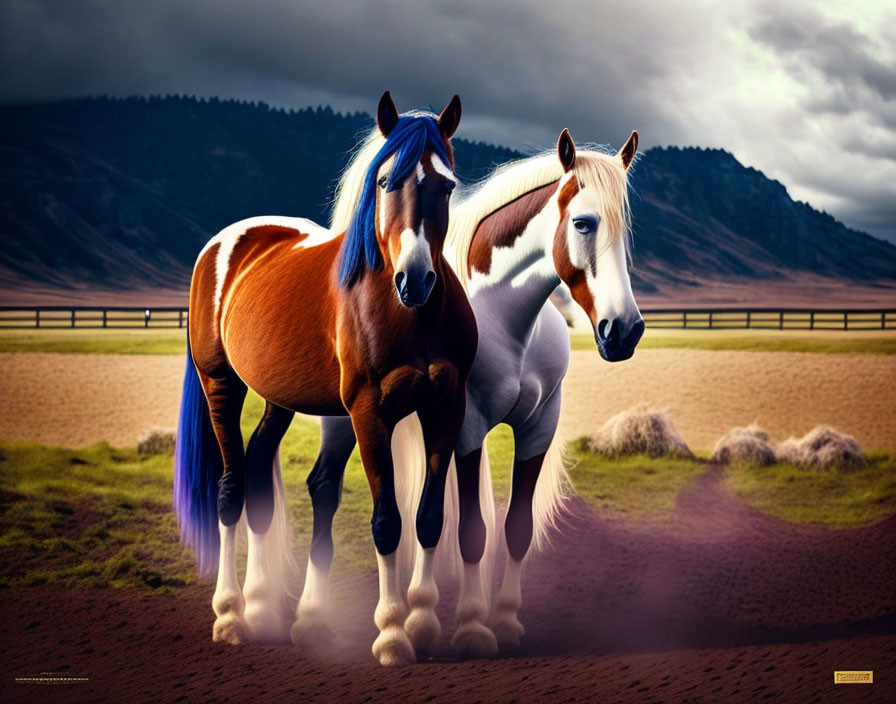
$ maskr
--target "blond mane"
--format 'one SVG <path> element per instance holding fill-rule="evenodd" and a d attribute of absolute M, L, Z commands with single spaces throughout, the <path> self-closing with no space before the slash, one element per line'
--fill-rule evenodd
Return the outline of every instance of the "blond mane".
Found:
<path fill-rule="evenodd" d="M 359 144 L 355 149 L 352 157 L 342 174 L 336 188 L 332 207 L 329 227 L 335 233 L 340 234 L 348 230 L 351 221 L 360 199 L 367 170 L 375 157 L 386 141 L 378 127 L 374 126 L 370 132 Z"/>
<path fill-rule="evenodd" d="M 537 155 L 502 165 L 458 202 L 452 205 L 446 242 L 446 254 L 464 288 L 468 286 L 467 261 L 474 234 L 480 222 L 498 209 L 529 192 L 557 181 L 563 177 L 564 171 L 555 149 Z M 573 171 L 580 184 L 597 191 L 601 202 L 602 220 L 608 228 L 612 239 L 622 237 L 629 243 L 630 213 L 627 184 L 627 173 L 617 156 L 608 154 L 595 148 L 577 150 Z"/>

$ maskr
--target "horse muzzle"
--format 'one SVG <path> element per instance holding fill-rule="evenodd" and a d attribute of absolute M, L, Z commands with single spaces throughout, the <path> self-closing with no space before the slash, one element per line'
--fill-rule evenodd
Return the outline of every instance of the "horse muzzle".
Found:
<path fill-rule="evenodd" d="M 631 358 L 637 345 L 641 338 L 645 329 L 643 318 L 639 317 L 632 322 L 624 324 L 619 318 L 610 321 L 605 319 L 600 321 L 597 327 L 595 337 L 600 355 L 605 360 L 611 362 L 623 361 Z"/>
<path fill-rule="evenodd" d="M 428 299 L 437 280 L 437 276 L 433 269 L 416 268 L 405 271 L 398 271 L 395 276 L 395 287 L 400 301 L 406 308 L 418 308 L 424 305 Z"/>

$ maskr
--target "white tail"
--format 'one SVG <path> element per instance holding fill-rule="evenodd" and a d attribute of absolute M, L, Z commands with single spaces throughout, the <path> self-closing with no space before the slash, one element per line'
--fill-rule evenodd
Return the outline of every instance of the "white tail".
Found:
<path fill-rule="evenodd" d="M 284 594 L 294 602 L 297 602 L 300 570 L 292 550 L 292 535 L 287 504 L 280 463 L 280 451 L 278 447 L 273 464 L 273 478 L 274 506 L 271 524 L 264 538 L 265 552 L 269 557 L 270 568 L 279 572 L 277 576 L 282 582 Z"/>
<path fill-rule="evenodd" d="M 402 532 L 397 554 L 397 562 L 402 588 L 405 592 L 412 576 L 417 542 L 415 525 L 417 511 L 422 494 L 426 473 L 426 460 L 422 429 L 417 414 L 413 413 L 400 421 L 394 428 L 391 441 L 396 497 L 402 520 Z"/>
<path fill-rule="evenodd" d="M 551 531 L 558 530 L 558 520 L 562 512 L 565 500 L 569 494 L 570 482 L 568 475 L 570 463 L 565 443 L 555 434 L 544 460 L 536 485 L 533 501 L 534 546 L 537 551 L 550 546 Z"/>
<path fill-rule="evenodd" d="M 490 467 L 486 444 L 483 443 L 479 472 L 479 496 L 481 512 L 486 528 L 486 545 L 480 565 L 485 603 L 490 604 L 495 581 L 497 551 L 503 531 L 497 522 Z M 447 573 L 453 579 L 460 579 L 463 563 L 458 538 L 459 506 L 455 458 L 452 457 L 447 480 L 445 501 L 443 530 L 436 555 L 438 572 Z"/>

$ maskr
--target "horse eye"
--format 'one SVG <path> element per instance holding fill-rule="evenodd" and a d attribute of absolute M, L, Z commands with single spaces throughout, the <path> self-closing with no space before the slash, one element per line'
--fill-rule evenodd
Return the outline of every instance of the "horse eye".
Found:
<path fill-rule="evenodd" d="M 443 190 L 447 195 L 454 191 L 456 187 L 456 183 L 452 181 L 445 181 L 442 186 Z"/>
<path fill-rule="evenodd" d="M 581 234 L 589 234 L 595 230 L 595 224 L 593 220 L 585 218 L 578 218 L 573 221 L 573 224 L 577 232 Z"/>
<path fill-rule="evenodd" d="M 378 186 L 381 188 L 385 189 L 387 187 L 388 183 L 388 176 L 384 175 L 379 178 L 378 182 Z"/>

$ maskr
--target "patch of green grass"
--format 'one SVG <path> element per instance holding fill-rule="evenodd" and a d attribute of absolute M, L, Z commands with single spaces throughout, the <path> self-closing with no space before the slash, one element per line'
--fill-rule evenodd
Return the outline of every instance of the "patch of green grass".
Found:
<path fill-rule="evenodd" d="M 570 443 L 571 457 L 577 462 L 569 474 L 578 495 L 599 512 L 625 516 L 642 522 L 664 521 L 674 513 L 678 493 L 692 482 L 704 469 L 703 463 L 698 460 L 665 457 L 653 458 L 644 454 L 610 459 L 585 449 L 580 441 Z"/>
<path fill-rule="evenodd" d="M 872 523 L 896 512 L 896 455 L 880 452 L 868 454 L 869 462 L 865 468 L 851 472 L 807 470 L 783 463 L 765 467 L 758 467 L 740 464 L 726 468 L 726 483 L 740 498 L 763 512 L 794 523 L 814 524 L 837 528 L 855 527 Z"/>
<path fill-rule="evenodd" d="M 653 330 L 649 329 L 639 344 L 639 349 L 694 349 L 720 351 L 725 350 L 783 352 L 799 352 L 833 354 L 875 354 L 896 355 L 896 334 L 874 333 L 848 333 L 820 331 L 804 332 L 742 330 L 735 333 L 729 330 L 680 331 L 676 330 Z M 595 341 L 590 334 L 571 334 L 571 349 L 596 351 Z"/>
<path fill-rule="evenodd" d="M 114 448 L 102 443 L 86 449 L 73 450 L 32 444 L 1 443 L 0 454 L 0 586 L 54 584 L 70 587 L 111 585 L 116 587 L 173 590 L 195 582 L 194 560 L 180 547 L 176 522 L 170 503 L 172 474 L 170 455 L 148 457 L 138 455 L 136 449 Z"/>
<path fill-rule="evenodd" d="M 91 329 L 48 329 L 28 331 L 0 331 L 0 353 L 21 352 L 81 353 L 94 354 L 175 354 L 186 355 L 186 329 L 160 329 L 139 330 Z"/>

